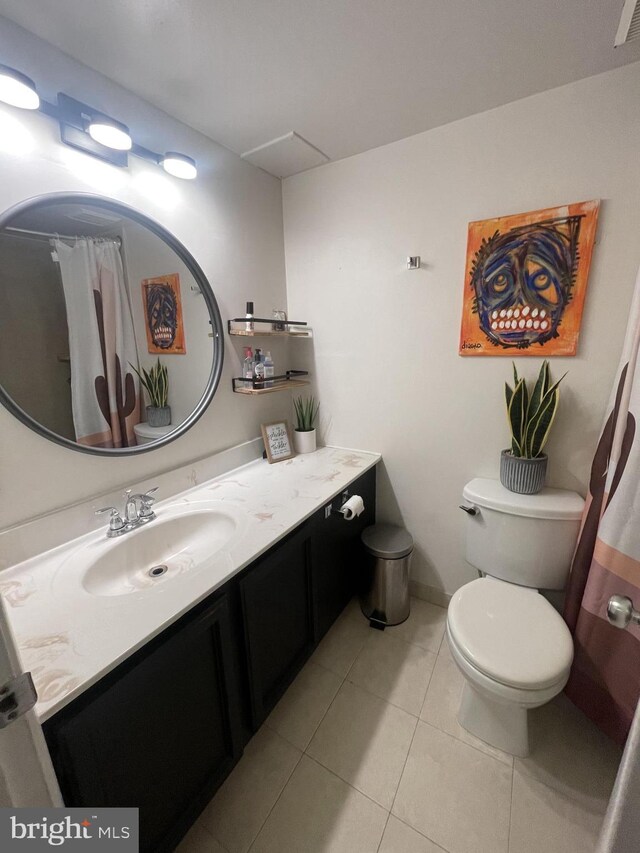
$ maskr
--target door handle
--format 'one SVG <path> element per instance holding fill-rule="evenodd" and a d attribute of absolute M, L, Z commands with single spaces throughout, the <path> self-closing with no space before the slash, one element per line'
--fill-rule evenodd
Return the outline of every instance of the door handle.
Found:
<path fill-rule="evenodd" d="M 607 607 L 607 615 L 609 622 L 617 628 L 624 629 L 628 627 L 630 623 L 640 624 L 640 612 L 634 608 L 633 601 L 627 596 L 614 595 L 610 597 Z"/>

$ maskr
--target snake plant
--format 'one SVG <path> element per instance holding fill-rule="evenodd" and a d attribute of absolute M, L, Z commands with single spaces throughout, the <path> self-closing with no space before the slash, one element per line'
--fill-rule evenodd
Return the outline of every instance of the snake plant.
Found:
<path fill-rule="evenodd" d="M 557 382 L 552 384 L 548 359 L 542 365 L 536 382 L 532 392 L 530 393 L 525 379 L 518 376 L 515 364 L 513 364 L 514 388 L 505 382 L 505 396 L 508 419 L 512 434 L 511 449 L 513 456 L 531 459 L 540 457 L 548 438 L 557 410 L 559 399 L 559 386 L 566 373 Z"/>
<path fill-rule="evenodd" d="M 296 416 L 297 425 L 296 430 L 300 432 L 313 431 L 319 408 L 319 404 L 312 395 L 306 399 L 301 397 L 295 398 L 293 402 Z"/>
<path fill-rule="evenodd" d="M 159 408 L 166 407 L 168 403 L 168 371 L 166 366 L 161 364 L 158 357 L 157 363 L 148 371 L 142 367 L 140 372 L 135 366 L 130 363 L 130 365 L 139 378 L 140 382 L 146 391 L 149 397 L 151 406 Z"/>

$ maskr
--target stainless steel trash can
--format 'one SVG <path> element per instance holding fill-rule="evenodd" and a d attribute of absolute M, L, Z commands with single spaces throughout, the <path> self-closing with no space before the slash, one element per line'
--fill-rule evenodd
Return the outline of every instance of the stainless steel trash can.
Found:
<path fill-rule="evenodd" d="M 410 610 L 409 587 L 409 568 L 411 555 L 413 548 L 413 538 L 404 528 L 388 524 L 378 524 L 366 528 L 360 536 L 365 550 L 366 569 L 360 599 L 361 610 L 373 627 L 380 628 L 400 624 L 408 618 Z"/>

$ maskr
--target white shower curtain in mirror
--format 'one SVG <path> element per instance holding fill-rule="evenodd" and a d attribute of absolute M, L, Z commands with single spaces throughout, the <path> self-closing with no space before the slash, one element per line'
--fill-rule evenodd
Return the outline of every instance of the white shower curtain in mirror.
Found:
<path fill-rule="evenodd" d="M 138 364 L 133 322 L 126 288 L 120 251 L 115 241 L 80 238 L 71 246 L 59 239 L 54 241 L 60 267 L 66 306 L 69 331 L 73 420 L 78 443 L 93 447 L 116 448 L 136 445 L 133 427 L 140 419 L 139 382 L 129 364 Z"/>

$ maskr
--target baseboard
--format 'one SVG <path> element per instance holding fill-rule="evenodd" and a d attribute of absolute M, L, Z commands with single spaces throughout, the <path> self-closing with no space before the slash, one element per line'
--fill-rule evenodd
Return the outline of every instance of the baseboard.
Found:
<path fill-rule="evenodd" d="M 451 599 L 451 595 L 439 588 L 424 584 L 421 582 L 411 579 L 409 583 L 411 596 L 431 603 L 444 608 L 448 608 L 449 603 Z"/>

